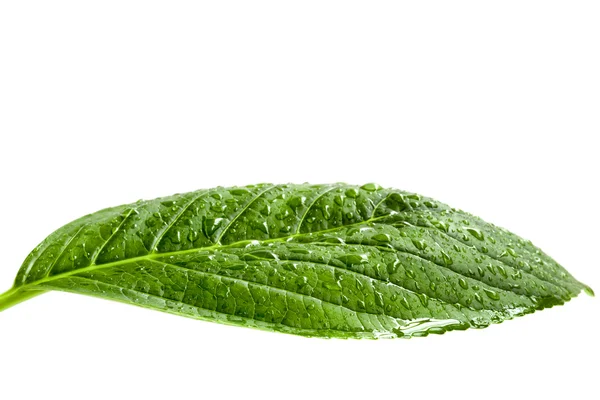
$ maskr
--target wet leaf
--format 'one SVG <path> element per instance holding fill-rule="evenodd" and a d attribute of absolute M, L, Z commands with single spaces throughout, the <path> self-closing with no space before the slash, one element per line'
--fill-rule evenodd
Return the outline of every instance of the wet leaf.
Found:
<path fill-rule="evenodd" d="M 471 215 L 422 196 L 375 185 L 262 185 L 204 190 L 106 209 L 76 220 L 53 233 L 31 252 L 19 271 L 13 288 L 0 297 L 0 310 L 52 289 L 100 297 L 199 319 L 308 336 L 349 338 L 408 337 L 484 326 L 566 302 L 583 290 L 592 293 L 590 288 L 577 281 L 565 269 L 529 242 Z"/>

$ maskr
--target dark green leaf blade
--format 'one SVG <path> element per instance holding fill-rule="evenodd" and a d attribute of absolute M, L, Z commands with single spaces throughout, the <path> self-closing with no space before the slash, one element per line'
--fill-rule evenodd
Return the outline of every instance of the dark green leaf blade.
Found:
<path fill-rule="evenodd" d="M 587 287 L 528 241 L 469 214 L 415 194 L 368 184 L 361 187 L 343 184 L 321 185 L 263 185 L 209 189 L 106 209 L 77 220 L 57 230 L 32 251 L 19 271 L 13 289 L 0 297 L 0 310 L 48 290 L 58 290 L 95 296 L 200 319 L 309 336 L 353 338 L 408 337 L 488 325 L 568 301 Z"/>

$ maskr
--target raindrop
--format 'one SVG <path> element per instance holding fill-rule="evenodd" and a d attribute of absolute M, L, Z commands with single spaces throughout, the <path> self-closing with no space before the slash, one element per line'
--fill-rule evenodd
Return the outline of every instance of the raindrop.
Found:
<path fill-rule="evenodd" d="M 507 273 L 504 267 L 500 266 L 497 266 L 497 269 L 500 273 L 502 275 L 506 278 L 507 277 Z"/>
<path fill-rule="evenodd" d="M 477 239 L 481 241 L 483 241 L 485 237 L 483 233 L 478 229 L 474 228 L 466 227 L 464 228 L 473 236 Z"/>
<path fill-rule="evenodd" d="M 420 250 L 425 250 L 425 249 L 427 246 L 426 242 L 423 240 L 412 239 L 412 242 L 415 247 Z"/>
<path fill-rule="evenodd" d="M 432 224 L 437 228 L 444 231 L 445 232 L 449 232 L 449 224 L 443 221 L 435 220 L 437 221 L 432 221 Z"/>
<path fill-rule="evenodd" d="M 496 292 L 492 290 L 485 288 L 483 289 L 487 296 L 491 299 L 495 300 L 499 300 L 500 298 L 499 294 Z"/>
<path fill-rule="evenodd" d="M 346 196 L 347 196 L 351 198 L 356 198 L 358 195 L 358 190 L 354 188 L 350 188 L 345 191 Z"/>
<path fill-rule="evenodd" d="M 380 292 L 376 291 L 375 294 L 375 302 L 378 306 L 382 307 L 384 304 L 383 296 Z"/>
<path fill-rule="evenodd" d="M 443 261 L 445 265 L 451 265 L 453 264 L 453 260 L 452 259 L 446 252 L 442 251 L 441 252 Z"/>
<path fill-rule="evenodd" d="M 391 239 L 390 235 L 381 233 L 373 236 L 373 239 L 380 242 L 388 243 L 392 240 Z"/>
<path fill-rule="evenodd" d="M 406 309 L 410 309 L 410 305 L 408 301 L 404 296 L 400 301 L 400 304 L 406 308 Z"/>
<path fill-rule="evenodd" d="M 236 195 L 236 196 L 249 194 L 249 192 L 247 189 L 241 188 L 237 188 L 230 190 L 230 192 L 232 195 Z"/>
<path fill-rule="evenodd" d="M 198 232 L 194 230 L 190 230 L 188 234 L 188 239 L 191 243 L 192 242 L 196 241 L 199 235 Z"/>
<path fill-rule="evenodd" d="M 362 186 L 361 185 L 361 189 L 371 192 L 381 189 L 381 186 L 375 183 L 368 183 Z"/>

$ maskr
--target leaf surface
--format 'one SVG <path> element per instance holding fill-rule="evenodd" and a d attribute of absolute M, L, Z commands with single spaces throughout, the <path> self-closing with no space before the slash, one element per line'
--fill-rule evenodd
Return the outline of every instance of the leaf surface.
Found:
<path fill-rule="evenodd" d="M 352 338 L 409 337 L 472 327 L 479 328 L 571 300 L 582 290 L 593 292 L 532 243 L 478 218 L 434 200 L 411 193 L 370 184 L 361 187 L 343 184 L 321 185 L 261 185 L 209 189 L 110 208 L 80 218 L 54 232 L 31 252 L 19 271 L 13 288 L 0 297 L 0 310 L 51 289 L 100 297 L 199 319 L 308 336 Z"/>

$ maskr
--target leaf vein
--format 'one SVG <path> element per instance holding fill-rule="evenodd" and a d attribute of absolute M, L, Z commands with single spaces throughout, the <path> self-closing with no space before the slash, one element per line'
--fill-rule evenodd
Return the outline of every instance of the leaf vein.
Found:
<path fill-rule="evenodd" d="M 199 195 L 195 196 L 176 213 L 172 219 L 162 230 L 158 232 L 149 249 L 151 253 L 157 253 L 158 246 L 166 234 L 182 217 L 185 212 L 198 200 L 206 195 L 212 191 L 207 190 L 206 191 L 202 191 Z"/>
<path fill-rule="evenodd" d="M 278 186 L 277 185 L 273 185 L 255 195 L 235 216 L 234 216 L 223 230 L 216 241 L 217 244 L 220 244 L 223 237 L 228 232 L 231 227 L 244 212 L 249 209 L 250 206 L 256 201 L 264 194 L 270 190 Z"/>

